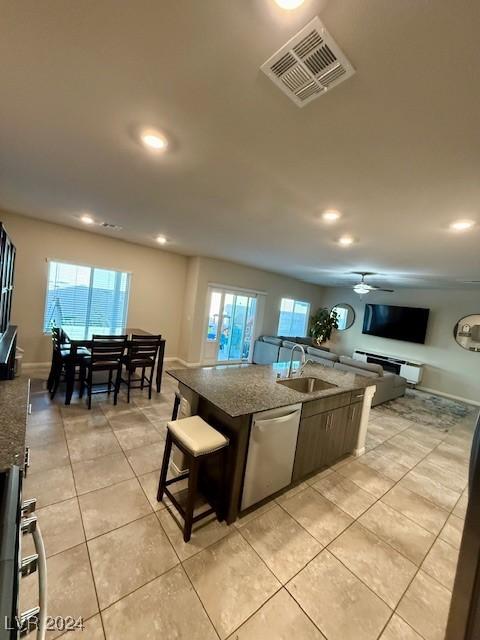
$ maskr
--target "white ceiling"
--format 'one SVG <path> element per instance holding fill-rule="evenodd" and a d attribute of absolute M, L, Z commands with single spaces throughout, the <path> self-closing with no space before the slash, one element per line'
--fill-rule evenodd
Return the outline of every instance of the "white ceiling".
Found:
<path fill-rule="evenodd" d="M 446 229 L 453 218 L 468 217 L 480 221 L 480 118 L 479 47 L 480 3 L 469 0 L 309 0 L 297 11 L 281 11 L 272 0 L 177 0 L 170 2 L 100 0 L 0 2 L 0 207 L 67 225 L 80 226 L 76 218 L 86 209 L 99 219 L 124 227 L 111 235 L 154 246 L 154 236 L 163 232 L 171 241 L 167 248 L 181 253 L 222 257 L 325 284 L 354 282 L 351 271 L 374 271 L 385 275 L 369 281 L 383 285 L 464 286 L 463 281 L 480 280 L 479 226 L 468 234 L 453 234 Z M 296 107 L 259 69 L 261 64 L 314 16 L 318 15 L 357 70 L 356 75 L 303 109 Z M 172 144 L 168 153 L 156 158 L 139 146 L 136 135 L 142 124 L 164 129 Z M 336 207 L 345 214 L 337 226 L 326 226 L 318 217 L 326 207 Z M 334 239 L 348 231 L 359 241 L 348 249 L 337 246 Z"/>

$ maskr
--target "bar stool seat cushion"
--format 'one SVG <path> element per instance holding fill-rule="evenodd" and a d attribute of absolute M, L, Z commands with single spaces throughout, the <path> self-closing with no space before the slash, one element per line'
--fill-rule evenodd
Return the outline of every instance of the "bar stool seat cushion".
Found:
<path fill-rule="evenodd" d="M 228 440 L 222 434 L 212 427 L 200 417 L 195 415 L 190 417 L 168 422 L 167 426 L 173 438 L 177 440 L 195 457 L 219 450 L 228 444 Z"/>

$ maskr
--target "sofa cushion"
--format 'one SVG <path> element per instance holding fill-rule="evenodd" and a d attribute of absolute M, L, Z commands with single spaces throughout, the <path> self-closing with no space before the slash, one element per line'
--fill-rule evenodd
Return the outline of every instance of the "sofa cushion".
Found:
<path fill-rule="evenodd" d="M 365 377 L 377 379 L 380 378 L 379 374 L 373 371 L 365 369 L 363 370 L 356 367 L 341 363 L 342 362 L 337 362 L 334 364 L 334 368 L 343 371 L 356 374 Z"/>
<path fill-rule="evenodd" d="M 320 358 L 333 361 L 335 362 L 339 360 L 339 358 L 337 354 L 329 352 L 319 348 L 312 347 L 308 347 L 307 349 L 307 353 Z"/>
<path fill-rule="evenodd" d="M 264 341 L 257 340 L 255 342 L 253 356 L 253 363 L 263 365 L 271 364 L 277 362 L 280 348 L 278 345 L 271 344 Z"/>
<path fill-rule="evenodd" d="M 263 341 L 270 344 L 274 345 L 281 346 L 282 343 L 282 339 L 276 337 L 270 336 L 263 336 Z"/>
<path fill-rule="evenodd" d="M 402 386 L 406 387 L 407 382 L 406 379 L 399 375 L 391 372 L 384 372 L 383 378 L 389 380 L 392 385 L 396 387 L 400 387 Z"/>
<path fill-rule="evenodd" d="M 311 354 L 308 354 L 306 360 L 307 361 L 313 362 L 318 364 L 324 367 L 331 368 L 333 368 L 335 363 L 334 361 L 319 357 L 316 356 Z"/>
<path fill-rule="evenodd" d="M 367 371 L 375 372 L 379 376 L 383 376 L 383 369 L 381 365 L 376 364 L 372 363 L 368 363 L 352 358 L 345 356 L 340 356 L 339 360 L 343 364 L 360 369 Z"/>
<path fill-rule="evenodd" d="M 301 351 L 297 348 L 293 353 L 292 348 L 282 346 L 279 350 L 278 358 L 278 362 L 289 362 L 292 358 L 292 352 L 293 354 L 293 362 L 301 362 L 303 358 Z"/>
<path fill-rule="evenodd" d="M 284 347 L 292 349 L 292 348 L 296 346 L 297 343 L 293 341 L 289 340 L 283 340 L 282 345 Z"/>
<path fill-rule="evenodd" d="M 301 344 L 307 346 L 312 346 L 312 338 L 310 337 L 306 337 L 296 336 L 294 339 L 296 343 Z"/>

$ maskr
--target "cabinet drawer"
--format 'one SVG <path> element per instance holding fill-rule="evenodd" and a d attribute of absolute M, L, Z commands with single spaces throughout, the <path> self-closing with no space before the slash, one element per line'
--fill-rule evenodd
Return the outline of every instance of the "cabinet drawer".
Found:
<path fill-rule="evenodd" d="M 303 403 L 302 418 L 304 418 L 335 409 L 350 404 L 351 398 L 351 392 L 346 392 L 307 402 Z"/>

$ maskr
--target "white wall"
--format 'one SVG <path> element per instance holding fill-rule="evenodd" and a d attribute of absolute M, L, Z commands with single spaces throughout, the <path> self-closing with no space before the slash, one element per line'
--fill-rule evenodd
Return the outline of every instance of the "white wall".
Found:
<path fill-rule="evenodd" d="M 329 345 L 332 350 L 342 354 L 351 354 L 356 349 L 378 352 L 424 362 L 426 365 L 421 386 L 442 393 L 480 402 L 480 354 L 467 351 L 457 344 L 453 336 L 453 330 L 456 323 L 461 317 L 475 313 L 480 313 L 480 297 L 478 292 L 471 291 L 428 289 L 399 289 L 393 294 L 372 293 L 361 298 L 349 288 L 336 288 L 326 287 L 323 299 L 324 305 L 330 307 L 342 302 L 350 303 L 356 311 L 356 321 L 351 329 L 341 332 L 336 332 Z M 425 345 L 421 345 L 395 340 L 380 338 L 362 334 L 365 302 L 429 308 L 430 312 Z"/>
<path fill-rule="evenodd" d="M 208 284 L 212 282 L 229 286 L 261 290 L 267 293 L 263 305 L 263 322 L 257 331 L 276 334 L 280 301 L 283 296 L 309 301 L 313 310 L 320 304 L 323 288 L 281 275 L 221 260 L 184 256 L 115 239 L 6 212 L 0 212 L 0 219 L 4 224 L 17 249 L 12 323 L 19 325 L 19 346 L 25 349 L 24 363 L 47 362 L 51 357 L 51 338 L 43 334 L 43 322 L 47 277 L 47 258 L 132 272 L 127 325 L 161 333 L 167 340 L 166 356 L 181 358 L 189 363 L 199 363 L 201 351 Z"/>
<path fill-rule="evenodd" d="M 200 261 L 198 257 L 189 257 L 188 262 L 183 311 L 181 338 L 178 354 L 183 361 L 188 361 L 190 352 L 194 350 L 193 337 L 193 327 L 199 279 L 200 265 Z"/>
<path fill-rule="evenodd" d="M 43 334 L 43 322 L 47 277 L 47 259 L 55 259 L 132 272 L 127 325 L 161 333 L 166 339 L 166 356 L 177 356 L 179 347 L 187 267 L 187 257 L 75 229 L 1 211 L 0 218 L 16 247 L 15 286 L 12 313 L 12 323 L 19 325 L 18 345 L 25 349 L 24 362 L 48 362 L 51 358 L 51 337 Z"/>
<path fill-rule="evenodd" d="M 277 334 L 281 298 L 285 297 L 310 302 L 312 312 L 320 305 L 324 289 L 316 285 L 309 284 L 286 276 L 221 260 L 201 257 L 195 259 L 189 271 L 189 275 L 192 280 L 191 289 L 196 289 L 195 301 L 189 297 L 190 304 L 184 309 L 188 318 L 183 325 L 191 328 L 190 334 L 187 333 L 188 342 L 184 358 L 189 363 L 196 363 L 200 362 L 204 327 L 205 323 L 208 285 L 212 283 L 266 292 L 263 303 L 262 326 L 257 327 L 257 334 Z M 187 290 L 191 287 L 188 283 Z"/>
<path fill-rule="evenodd" d="M 17 254 L 12 322 L 19 325 L 19 345 L 25 349 L 25 362 L 46 362 L 51 357 L 51 341 L 42 331 L 48 258 L 88 264 L 132 272 L 128 325 L 162 333 L 167 341 L 167 355 L 180 357 L 191 364 L 200 362 L 208 283 L 265 291 L 262 326 L 257 328 L 259 333 L 276 334 L 281 297 L 287 297 L 309 301 L 313 312 L 320 305 L 331 306 L 340 302 L 348 302 L 354 306 L 357 316 L 354 326 L 346 332 L 337 332 L 331 347 L 341 353 L 350 354 L 357 348 L 390 354 L 426 362 L 426 367 L 422 386 L 444 393 L 480 402 L 480 354 L 465 351 L 453 340 L 453 327 L 462 316 L 480 312 L 480 295 L 474 291 L 398 289 L 394 294 L 370 294 L 369 301 L 380 303 L 430 307 L 431 311 L 425 346 L 362 335 L 364 300 L 347 288 L 319 287 L 285 276 L 221 260 L 199 257 L 191 258 L 17 215 L 3 212 L 0 216 L 17 248 Z"/>

